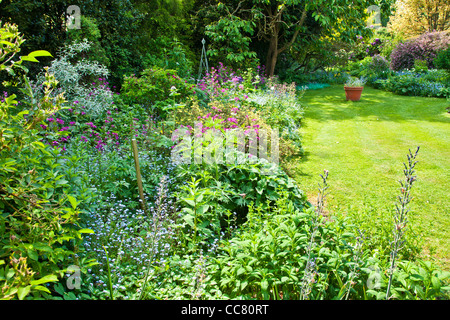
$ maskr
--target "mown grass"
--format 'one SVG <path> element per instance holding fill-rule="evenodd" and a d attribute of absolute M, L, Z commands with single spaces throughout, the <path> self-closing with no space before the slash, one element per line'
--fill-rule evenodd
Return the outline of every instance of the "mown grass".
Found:
<path fill-rule="evenodd" d="M 403 178 L 402 171 L 408 149 L 413 151 L 420 146 L 416 170 L 417 180 L 412 190 L 413 200 L 410 205 L 410 239 L 424 245 L 422 256 L 435 261 L 446 270 L 450 269 L 450 246 L 449 241 L 450 213 L 449 196 L 450 164 L 450 117 L 446 110 L 448 104 L 445 99 L 401 96 L 366 87 L 359 102 L 346 101 L 342 86 L 337 85 L 317 90 L 308 90 L 301 100 L 306 107 L 302 133 L 306 154 L 300 161 L 295 177 L 301 188 L 306 191 L 311 199 L 316 198 L 318 175 L 325 169 L 329 170 L 330 194 L 327 199 L 327 211 L 333 213 L 340 212 L 356 218 L 365 229 L 372 229 L 370 233 L 389 238 L 396 195 L 400 193 L 398 180 Z"/>

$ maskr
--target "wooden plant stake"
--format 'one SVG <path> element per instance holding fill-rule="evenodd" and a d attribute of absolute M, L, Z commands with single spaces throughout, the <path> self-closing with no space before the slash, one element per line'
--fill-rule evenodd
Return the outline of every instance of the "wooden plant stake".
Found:
<path fill-rule="evenodd" d="M 141 205 L 142 209 L 146 212 L 144 198 L 142 182 L 142 179 L 140 171 L 139 161 L 138 156 L 137 143 L 136 139 L 132 139 L 132 146 L 134 158 L 135 166 L 136 170 L 137 180 L 140 198 L 141 200 Z"/>

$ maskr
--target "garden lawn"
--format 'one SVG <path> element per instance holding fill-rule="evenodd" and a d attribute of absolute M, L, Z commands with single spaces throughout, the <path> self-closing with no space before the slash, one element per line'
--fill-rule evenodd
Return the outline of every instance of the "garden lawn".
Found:
<path fill-rule="evenodd" d="M 410 204 L 410 227 L 407 232 L 411 239 L 424 242 L 423 256 L 434 260 L 446 270 L 450 270 L 450 246 L 449 242 L 450 218 L 449 192 L 450 186 L 450 116 L 446 112 L 447 103 L 445 99 L 402 96 L 366 87 L 359 102 L 346 101 L 343 86 L 332 86 L 327 88 L 306 91 L 301 101 L 306 108 L 302 130 L 305 153 L 295 177 L 301 188 L 307 192 L 310 200 L 314 203 L 317 193 L 317 185 L 325 168 L 329 171 L 329 194 L 326 204 L 326 211 L 330 213 L 342 213 L 357 218 L 363 228 L 370 226 L 377 232 L 390 238 L 391 224 L 396 197 L 399 193 L 399 180 L 404 178 L 402 170 L 409 148 L 414 152 L 420 146 L 416 168 L 417 179 L 412 189 L 413 200 Z"/>

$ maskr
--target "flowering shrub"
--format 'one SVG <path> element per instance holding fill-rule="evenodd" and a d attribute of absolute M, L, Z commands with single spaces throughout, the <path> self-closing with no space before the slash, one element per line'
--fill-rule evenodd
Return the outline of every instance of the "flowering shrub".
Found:
<path fill-rule="evenodd" d="M 250 68 L 248 69 L 240 75 L 236 73 L 230 68 L 220 63 L 217 67 L 212 67 L 209 73 L 205 75 L 198 84 L 196 92 L 200 93 L 199 98 L 205 96 L 204 100 L 206 103 L 213 100 L 229 101 L 232 102 L 247 98 L 248 93 L 262 87 L 266 84 L 267 80 L 264 74 L 265 69 L 264 66 L 259 66 L 254 70 Z"/>
<path fill-rule="evenodd" d="M 367 40 L 363 40 L 365 39 L 361 36 L 357 36 L 357 40 L 354 52 L 350 57 L 350 59 L 361 60 L 366 57 L 375 55 L 376 54 L 380 54 L 380 51 L 382 43 L 381 39 L 377 37 Z"/>
<path fill-rule="evenodd" d="M 75 42 L 63 48 L 60 57 L 52 61 L 48 71 L 54 74 L 59 83 L 59 92 L 64 92 L 65 96 L 69 103 L 75 102 L 84 107 L 84 111 L 94 118 L 98 116 L 113 104 L 113 99 L 114 95 L 113 91 L 114 87 L 110 88 L 107 78 L 109 72 L 106 67 L 95 61 L 92 61 L 79 57 L 90 51 L 91 45 L 89 41 L 85 40 L 80 42 Z M 44 74 L 38 76 L 37 81 L 32 84 L 34 95 L 38 97 L 42 96 L 42 83 L 44 80 Z"/>
<path fill-rule="evenodd" d="M 350 62 L 347 67 L 349 72 L 352 76 L 363 77 L 367 78 L 370 84 L 370 78 L 374 77 L 378 77 L 389 71 L 389 62 L 383 56 L 376 54 L 371 57 L 367 57 L 360 61 Z"/>
<path fill-rule="evenodd" d="M 261 113 L 261 117 L 273 128 L 279 128 L 281 137 L 287 141 L 291 140 L 296 150 L 291 153 L 287 153 L 283 152 L 283 156 L 298 154 L 302 154 L 303 152 L 299 130 L 303 113 L 303 109 L 299 100 L 304 91 L 298 91 L 294 82 L 290 84 L 277 82 L 273 79 L 268 79 L 265 91 L 260 91 L 250 94 L 247 103 Z"/>
<path fill-rule="evenodd" d="M 258 133 L 259 128 L 266 127 L 267 126 L 258 115 L 247 108 L 231 103 L 225 103 L 218 101 L 214 101 L 209 104 L 209 109 L 206 110 L 199 106 L 198 102 L 194 102 L 191 106 L 180 109 L 176 113 L 177 122 L 181 124 L 182 122 L 181 129 L 187 129 L 192 135 L 194 132 L 194 126 L 198 126 L 200 133 L 205 133 L 209 130 L 218 130 L 222 132 L 238 128 L 243 129 L 245 133 L 249 133 L 251 131 Z"/>
<path fill-rule="evenodd" d="M 369 63 L 369 67 L 373 72 L 378 73 L 384 72 L 389 70 L 389 62 L 387 59 L 380 55 L 377 54 L 373 56 L 370 64 Z"/>
<path fill-rule="evenodd" d="M 447 49 L 450 45 L 450 37 L 444 32 L 428 32 L 412 40 L 400 44 L 392 51 L 390 68 L 397 71 L 405 69 L 413 69 L 415 60 L 424 60 L 427 62 L 428 68 L 434 68 L 434 60 L 439 51 Z"/>

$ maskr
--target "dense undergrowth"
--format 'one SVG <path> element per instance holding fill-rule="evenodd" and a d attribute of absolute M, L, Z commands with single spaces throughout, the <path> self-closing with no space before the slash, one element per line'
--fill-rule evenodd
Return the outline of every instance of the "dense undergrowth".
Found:
<path fill-rule="evenodd" d="M 413 259 L 405 260 L 397 244 L 402 242 L 406 221 L 393 216 L 395 238 L 382 239 L 393 243 L 392 256 L 382 255 L 365 242 L 364 232 L 348 218 L 322 214 L 322 205 L 328 188 L 326 172 L 322 177 L 317 206 L 308 202 L 304 193 L 288 175 L 295 158 L 304 154 L 299 131 L 303 114 L 301 94 L 296 85 L 265 77 L 252 69 L 236 72 L 222 65 L 212 69 L 199 83 L 179 76 L 177 71 L 154 67 L 145 70 L 142 75 L 126 77 L 120 94 L 109 87 L 107 68 L 76 56 L 90 48 L 88 43 L 80 42 L 69 45 L 42 75 L 33 81 L 24 77 L 18 85 L 20 93 L 14 96 L 5 92 L 1 102 L 0 239 L 0 298 L 9 299 L 383 299 L 448 299 L 447 274 L 429 262 Z M 251 155 L 254 142 L 270 132 L 267 146 L 280 152 L 267 160 Z M 243 134 L 223 155 L 228 161 L 220 161 L 222 142 L 212 138 L 236 131 Z M 139 199 L 138 180 L 131 145 L 133 139 L 137 141 L 144 199 Z M 20 35 L 8 31 L 5 26 L 0 32 L 13 45 L 8 53 L 14 55 L 20 44 Z M 177 161 L 177 152 L 185 154 L 190 161 Z M 198 156 L 198 149 L 209 151 L 210 157 Z M 21 65 L 17 62 L 1 68 L 11 70 Z M 71 80 L 65 71 L 71 66 Z M 399 206 L 408 204 L 404 198 Z"/>

